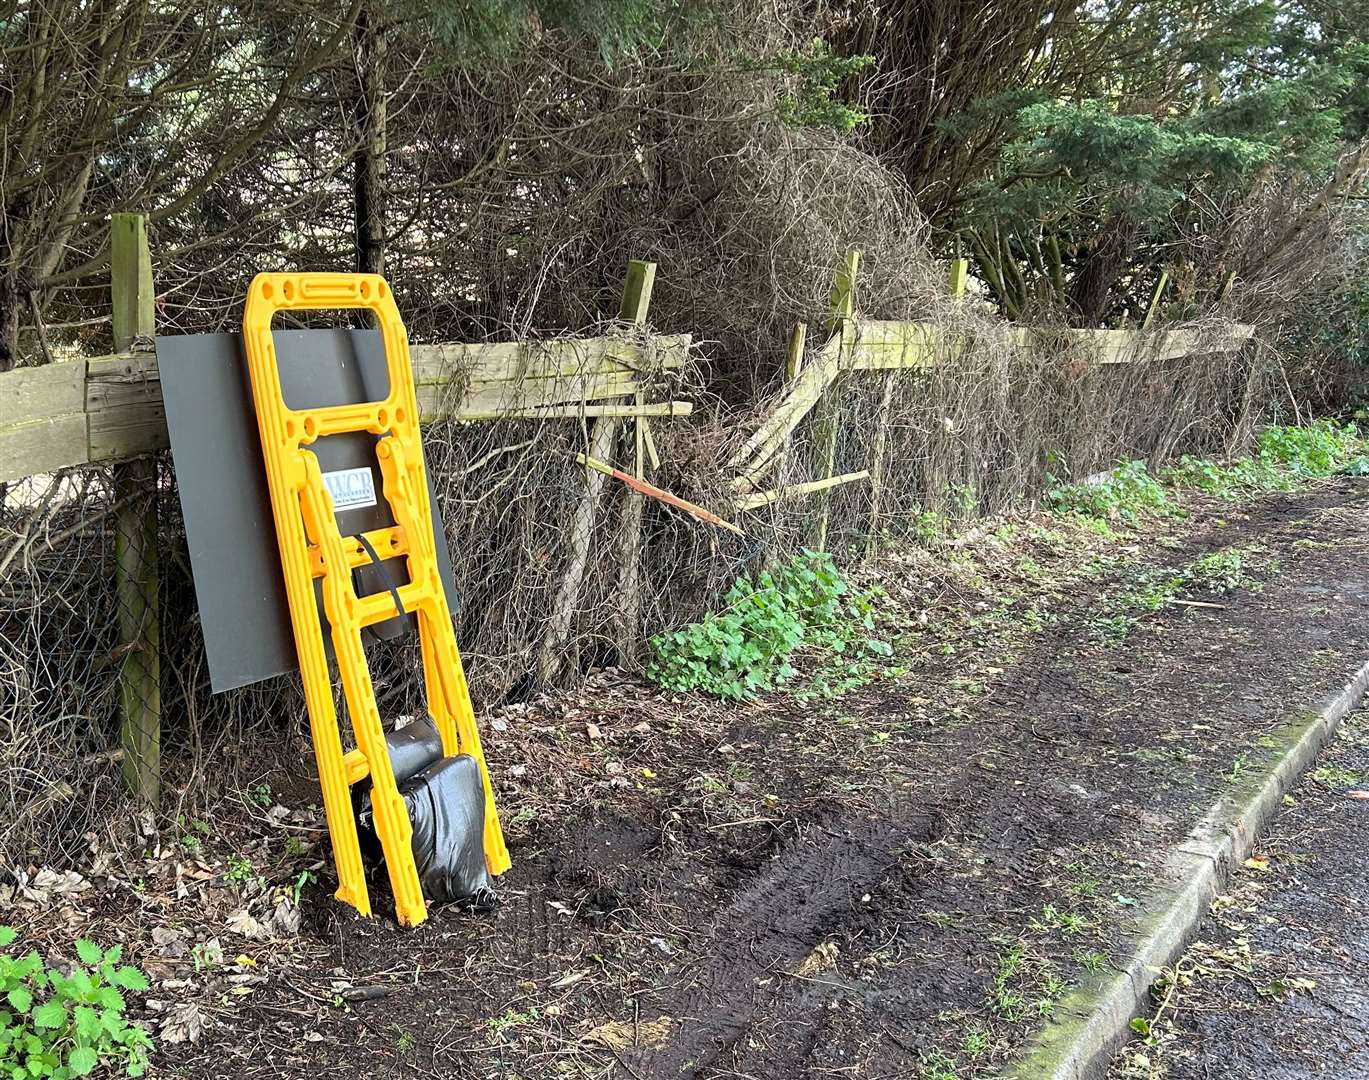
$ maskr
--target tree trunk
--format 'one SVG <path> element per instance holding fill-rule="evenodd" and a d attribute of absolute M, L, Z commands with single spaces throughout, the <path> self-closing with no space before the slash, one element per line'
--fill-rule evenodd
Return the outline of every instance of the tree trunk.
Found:
<path fill-rule="evenodd" d="M 385 32 L 373 10 L 364 7 L 358 17 L 354 35 L 354 43 L 359 89 L 356 106 L 358 146 L 354 156 L 354 197 L 356 268 L 358 272 L 383 274 L 385 270 L 386 244 L 386 121 L 387 103 L 385 90 L 387 51 Z"/>
<path fill-rule="evenodd" d="M 1077 324 L 1083 327 L 1100 327 L 1108 316 L 1113 301 L 1113 289 L 1118 275 L 1127 263 L 1136 240 L 1137 230 L 1133 223 L 1123 218 L 1115 218 L 1100 230 L 1097 240 L 1071 284 L 1069 299 Z"/>

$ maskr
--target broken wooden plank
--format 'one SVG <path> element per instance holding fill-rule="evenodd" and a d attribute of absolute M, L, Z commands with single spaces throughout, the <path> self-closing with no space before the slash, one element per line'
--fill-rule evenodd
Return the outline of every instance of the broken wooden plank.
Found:
<path fill-rule="evenodd" d="M 777 489 L 738 497 L 735 501 L 738 510 L 751 511 L 784 500 L 820 492 L 842 485 L 867 479 L 871 476 L 869 470 L 861 470 L 853 473 L 837 475 L 792 485 Z"/>
<path fill-rule="evenodd" d="M 758 482 L 773 468 L 784 444 L 798 425 L 820 400 L 824 392 L 840 372 L 842 357 L 842 337 L 838 334 L 828 341 L 813 362 L 805 366 L 791 389 L 747 442 L 729 461 L 729 466 L 737 469 L 739 474 L 733 482 L 733 488 L 740 491 L 753 490 Z"/>

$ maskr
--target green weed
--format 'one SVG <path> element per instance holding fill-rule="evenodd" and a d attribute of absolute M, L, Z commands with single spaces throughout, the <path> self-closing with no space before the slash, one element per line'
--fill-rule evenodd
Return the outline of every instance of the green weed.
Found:
<path fill-rule="evenodd" d="M 1324 786 L 1334 789 L 1341 789 L 1355 787 L 1361 783 L 1361 774 L 1354 770 L 1335 765 L 1317 767 L 1312 771 L 1311 778 Z"/>
<path fill-rule="evenodd" d="M 69 1080 L 101 1069 L 106 1073 L 117 1070 L 134 1077 L 144 1075 L 153 1040 L 142 1025 L 125 1020 L 126 1002 L 123 991 L 145 992 L 150 984 L 138 968 L 121 964 L 122 946 L 104 950 L 84 938 L 75 943 L 78 960 L 69 970 L 47 966 L 35 950 L 18 957 L 0 951 L 0 1074 L 12 1080 Z M 0 949 L 8 949 L 18 937 L 12 928 L 0 926 Z"/>
<path fill-rule="evenodd" d="M 1022 990 L 1015 985 L 1025 957 L 1024 946 L 1020 942 L 1011 946 L 999 955 L 989 996 L 988 1004 L 991 1011 L 1008 1022 L 1015 1022 L 1025 1016 L 1026 1000 Z"/>
<path fill-rule="evenodd" d="M 1106 955 L 1096 950 L 1090 949 L 1075 951 L 1074 960 L 1089 974 L 1097 975 L 1103 971 L 1108 963 L 1108 959 Z"/>
<path fill-rule="evenodd" d="M 500 1032 L 509 1028 L 532 1023 L 540 1017 L 540 1011 L 535 1006 L 521 1012 L 511 1008 L 501 1016 L 489 1018 L 486 1022 L 491 1031 Z"/>
<path fill-rule="evenodd" d="M 959 1073 L 955 1060 L 942 1051 L 934 1051 L 923 1055 L 918 1072 L 920 1080 L 959 1080 Z"/>
<path fill-rule="evenodd" d="M 229 857 L 227 870 L 224 875 L 225 881 L 232 884 L 245 884 L 252 879 L 254 872 L 253 864 L 249 858 L 235 855 Z"/>
<path fill-rule="evenodd" d="M 966 1057 L 973 1061 L 983 1056 L 989 1048 L 989 1036 L 982 1028 L 974 1027 L 965 1033 L 962 1043 L 962 1051 Z"/>
<path fill-rule="evenodd" d="M 1262 430 L 1257 437 L 1256 457 L 1259 462 L 1277 466 L 1299 477 L 1316 478 L 1330 475 L 1353 460 L 1362 449 L 1355 427 L 1328 420 L 1319 420 L 1306 425 L 1294 426 L 1271 425 Z"/>
<path fill-rule="evenodd" d="M 892 650 L 888 643 L 873 637 L 874 621 L 871 595 L 852 593 L 829 555 L 806 551 L 789 559 L 775 570 L 738 579 L 724 596 L 724 608 L 689 626 L 651 639 L 654 658 L 647 671 L 648 677 L 670 690 L 700 690 L 730 699 L 744 699 L 785 681 L 794 673 L 788 659 L 799 645 L 815 645 L 850 664 L 853 659 L 890 656 Z"/>
<path fill-rule="evenodd" d="M 1195 560 L 1187 569 L 1184 576 L 1185 583 L 1191 586 L 1200 586 L 1212 592 L 1224 592 L 1249 585 L 1251 580 L 1246 573 L 1245 556 L 1241 549 L 1232 548 L 1210 553 Z"/>
<path fill-rule="evenodd" d="M 1074 515 L 1084 521 L 1105 522 L 1134 522 L 1141 513 L 1165 510 L 1168 506 L 1168 497 L 1165 489 L 1148 470 L 1145 461 L 1134 460 L 1120 464 L 1099 482 L 1058 485 L 1050 488 L 1046 496 L 1046 503 L 1058 513 Z"/>

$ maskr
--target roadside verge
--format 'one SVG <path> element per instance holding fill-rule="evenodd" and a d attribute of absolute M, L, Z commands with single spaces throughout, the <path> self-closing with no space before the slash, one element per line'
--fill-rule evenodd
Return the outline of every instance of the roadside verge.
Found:
<path fill-rule="evenodd" d="M 1297 710 L 1273 736 L 1277 742 L 1255 769 L 1215 804 L 1165 860 L 1157 885 L 1142 901 L 1125 935 L 1130 943 L 1129 954 L 1119 968 L 1086 981 L 1059 1001 L 1055 1016 L 1004 1075 L 1015 1080 L 1092 1080 L 1105 1072 L 1110 1059 L 1126 1037 L 1131 1019 L 1145 1010 L 1151 984 L 1180 956 L 1229 876 L 1231 868 L 1248 857 L 1261 830 L 1274 817 L 1283 799 L 1347 715 L 1359 705 L 1369 688 L 1369 662 L 1365 662 L 1343 688 L 1317 708 Z"/>

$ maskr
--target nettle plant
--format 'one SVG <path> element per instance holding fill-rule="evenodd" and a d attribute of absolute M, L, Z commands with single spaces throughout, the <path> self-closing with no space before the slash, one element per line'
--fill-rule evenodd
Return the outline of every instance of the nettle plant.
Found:
<path fill-rule="evenodd" d="M 651 642 L 654 658 L 646 674 L 665 688 L 682 691 L 701 690 L 724 698 L 742 699 L 786 681 L 794 673 L 788 658 L 801 645 L 816 645 L 840 654 L 856 648 L 887 656 L 889 646 L 868 636 L 874 625 L 873 609 L 868 596 L 852 593 L 829 555 L 807 551 L 791 557 L 774 570 L 738 579 L 724 597 L 723 609 L 679 630 L 654 637 Z"/>
<path fill-rule="evenodd" d="M 104 950 L 86 939 L 75 942 L 79 961 L 68 971 L 47 965 L 35 950 L 17 957 L 0 950 L 0 1075 L 3 1080 L 62 1080 L 87 1075 L 98 1067 L 123 1070 L 128 1076 L 142 1076 L 153 1041 L 142 1025 L 125 1020 L 126 1003 L 122 991 L 143 991 L 149 987 L 145 975 L 136 967 L 121 964 L 122 946 Z M 0 949 L 8 950 L 18 936 L 12 928 L 0 926 Z"/>

